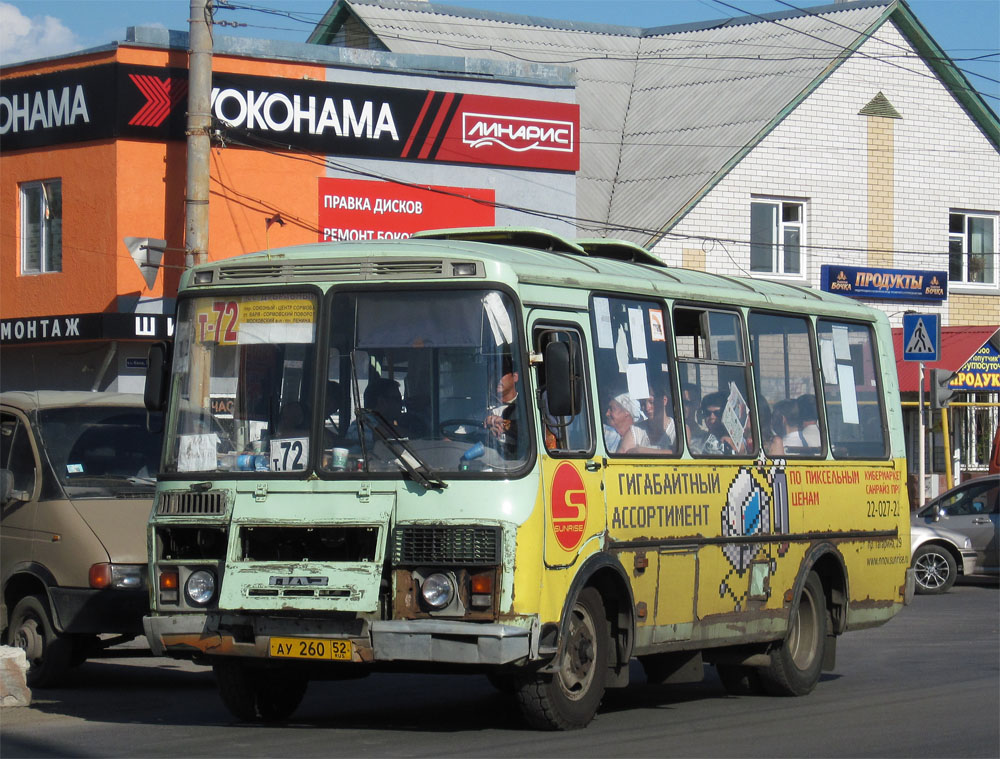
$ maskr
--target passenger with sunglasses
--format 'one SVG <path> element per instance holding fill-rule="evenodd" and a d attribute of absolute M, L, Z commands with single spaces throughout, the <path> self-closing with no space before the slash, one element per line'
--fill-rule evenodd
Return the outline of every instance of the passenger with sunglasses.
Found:
<path fill-rule="evenodd" d="M 742 452 L 739 447 L 733 441 L 722 421 L 722 414 L 726 407 L 727 395 L 723 392 L 717 392 L 706 395 L 702 400 L 701 405 L 702 418 L 708 433 L 700 452 L 705 455 L 735 455 Z"/>

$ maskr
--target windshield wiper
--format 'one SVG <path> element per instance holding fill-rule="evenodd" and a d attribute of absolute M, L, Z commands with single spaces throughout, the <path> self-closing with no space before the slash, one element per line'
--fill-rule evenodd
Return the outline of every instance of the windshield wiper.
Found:
<path fill-rule="evenodd" d="M 357 418 L 360 426 L 367 427 L 390 449 L 400 467 L 411 479 L 427 489 L 443 489 L 447 487 L 447 483 L 433 477 L 430 469 L 411 446 L 401 437 L 397 433 L 384 417 L 376 411 L 362 407 L 356 409 Z"/>

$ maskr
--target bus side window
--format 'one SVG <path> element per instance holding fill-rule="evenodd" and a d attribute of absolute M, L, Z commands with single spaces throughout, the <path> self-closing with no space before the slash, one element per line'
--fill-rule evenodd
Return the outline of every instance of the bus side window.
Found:
<path fill-rule="evenodd" d="M 752 312 L 747 320 L 757 400 L 760 434 L 765 454 L 770 457 L 787 456 L 821 456 L 824 450 L 815 383 L 816 371 L 807 318 L 796 316 Z"/>
<path fill-rule="evenodd" d="M 688 449 L 693 456 L 751 456 L 757 450 L 756 435 L 748 389 L 749 383 L 741 320 L 738 313 L 708 308 L 676 307 L 673 313 L 673 320 L 678 370 L 684 408 L 683 425 Z"/>
<path fill-rule="evenodd" d="M 821 318 L 817 324 L 826 418 L 832 452 L 835 458 L 885 458 L 886 452 L 885 414 L 880 372 L 873 349 L 874 339 L 869 326 L 853 323 L 840 323 Z"/>
<path fill-rule="evenodd" d="M 674 374 L 670 369 L 668 350 L 668 332 L 662 303 L 650 300 L 594 295 L 591 307 L 592 325 L 596 343 L 595 360 L 601 420 L 605 449 L 609 455 L 676 456 L 680 449 L 680 440 Z"/>
<path fill-rule="evenodd" d="M 556 416 L 549 412 L 547 399 L 548 395 L 544 383 L 544 368 L 540 368 L 537 375 L 539 417 L 541 421 L 543 445 L 548 453 L 556 455 L 586 454 L 593 450 L 593 437 L 589 423 L 590 402 L 586 396 L 587 388 L 584 378 L 586 374 L 582 338 L 578 331 L 561 326 L 535 327 L 534 346 L 537 352 L 543 354 L 547 344 L 554 341 L 569 343 L 571 359 L 574 364 L 574 374 L 581 378 L 580 387 L 584 397 L 580 398 L 579 413 L 573 416 Z"/>

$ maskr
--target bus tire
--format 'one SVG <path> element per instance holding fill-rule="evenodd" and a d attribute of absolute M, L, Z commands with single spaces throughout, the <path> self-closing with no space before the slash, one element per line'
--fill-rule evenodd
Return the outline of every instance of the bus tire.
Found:
<path fill-rule="evenodd" d="M 570 611 L 570 618 L 557 669 L 554 673 L 536 673 L 528 676 L 519 683 L 517 697 L 522 714 L 531 727 L 549 730 L 563 730 L 584 728 L 593 719 L 604 693 L 608 667 L 609 629 L 601 596 L 595 588 L 589 587 L 582 590 Z"/>
<path fill-rule="evenodd" d="M 221 699 L 233 716 L 243 722 L 279 722 L 289 718 L 302 701 L 309 681 L 299 674 L 287 670 L 255 668 L 238 661 L 226 661 L 214 662 L 213 667 Z"/>
<path fill-rule="evenodd" d="M 785 639 L 771 650 L 771 664 L 760 669 L 761 680 L 766 691 L 771 695 L 788 696 L 801 696 L 810 693 L 818 682 L 821 673 L 828 626 L 828 615 L 822 582 L 816 572 L 810 571 L 803 586 L 797 603 L 789 620 L 789 626 Z"/>
<path fill-rule="evenodd" d="M 45 688 L 54 686 L 62 680 L 71 666 L 73 643 L 71 638 L 59 634 L 52 624 L 46 599 L 40 595 L 29 595 L 20 599 L 14 607 L 8 628 L 7 641 L 9 645 L 24 650 L 29 667 L 25 680 L 29 688 Z"/>
<path fill-rule="evenodd" d="M 914 552 L 911 563 L 914 570 L 915 584 L 915 592 L 919 594 L 941 594 L 947 592 L 954 584 L 957 574 L 957 564 L 954 558 L 947 549 L 931 544 L 926 544 L 921 546 Z"/>
<path fill-rule="evenodd" d="M 765 691 L 759 670 L 755 667 L 729 664 L 715 664 L 717 673 L 722 684 L 729 695 L 740 696 L 763 695 Z"/>

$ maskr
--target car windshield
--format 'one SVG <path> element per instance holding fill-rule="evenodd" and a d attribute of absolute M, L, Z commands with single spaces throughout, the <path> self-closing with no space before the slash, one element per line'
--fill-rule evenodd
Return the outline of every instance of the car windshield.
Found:
<path fill-rule="evenodd" d="M 490 290 L 403 290 L 339 292 L 331 299 L 327 326 L 319 330 L 318 299 L 305 292 L 183 300 L 178 311 L 165 459 L 166 472 L 304 472 L 314 466 L 331 477 L 375 471 L 409 477 L 427 488 L 440 486 L 439 473 L 513 472 L 525 465 L 529 443 L 519 333 L 512 303 L 502 292 Z M 318 346 L 317 335 L 328 334 L 326 345 Z"/>
<path fill-rule="evenodd" d="M 46 409 L 38 412 L 38 427 L 43 446 L 52 468 L 68 496 L 103 498 L 152 493 L 160 460 L 162 433 L 148 431 L 163 429 L 158 415 L 151 415 L 148 428 L 146 409 L 87 405 L 76 407 Z"/>

